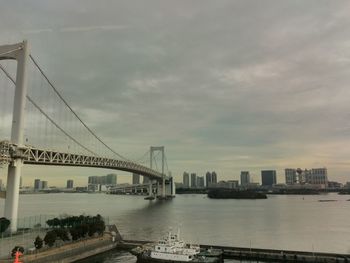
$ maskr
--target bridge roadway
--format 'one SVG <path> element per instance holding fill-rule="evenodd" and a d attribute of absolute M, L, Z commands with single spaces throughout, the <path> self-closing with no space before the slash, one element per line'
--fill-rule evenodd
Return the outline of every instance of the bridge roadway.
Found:
<path fill-rule="evenodd" d="M 77 154 L 65 153 L 56 151 L 40 149 L 29 146 L 19 147 L 6 141 L 0 141 L 0 163 L 7 163 L 13 160 L 18 159 L 22 159 L 24 164 L 39 165 L 69 166 L 87 167 L 102 168 L 126 171 L 128 172 L 135 173 L 148 177 L 152 180 L 162 181 L 163 179 L 167 180 L 169 178 L 154 170 L 147 167 L 128 160 L 121 160 L 103 157 Z"/>
<path fill-rule="evenodd" d="M 350 254 L 330 253 L 319 252 L 297 251 L 288 250 L 268 249 L 252 248 L 227 246 L 209 245 L 200 245 L 201 248 L 206 249 L 217 249 L 222 251 L 223 259 L 252 260 L 255 262 L 296 262 L 339 263 L 350 263 Z M 121 240 L 117 247 L 117 248 L 129 250 L 136 247 L 140 246 L 141 247 L 147 244 L 156 243 L 153 241 Z"/>

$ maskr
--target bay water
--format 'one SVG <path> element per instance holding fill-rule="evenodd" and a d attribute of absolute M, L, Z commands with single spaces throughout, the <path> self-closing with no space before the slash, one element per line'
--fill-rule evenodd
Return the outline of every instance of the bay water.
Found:
<path fill-rule="evenodd" d="M 177 195 L 175 199 L 164 201 L 146 201 L 143 196 L 72 193 L 59 193 L 57 194 L 32 194 L 20 195 L 19 217 L 28 217 L 38 215 L 78 215 L 82 214 L 91 215 L 101 214 L 111 223 L 116 224 L 120 232 L 125 239 L 143 240 L 157 240 L 161 237 L 171 228 L 175 231 L 180 228 L 182 238 L 191 243 L 262 248 L 327 252 L 350 253 L 350 196 L 340 195 L 333 193 L 322 195 L 269 195 L 267 200 L 230 200 L 210 199 L 203 195 L 188 194 L 184 195 Z M 127 252 L 113 251 L 81 262 L 136 262 L 136 258 Z M 4 209 L 4 200 L 0 198 L 0 216 Z M 320 202 L 320 200 L 336 200 L 331 202 Z"/>

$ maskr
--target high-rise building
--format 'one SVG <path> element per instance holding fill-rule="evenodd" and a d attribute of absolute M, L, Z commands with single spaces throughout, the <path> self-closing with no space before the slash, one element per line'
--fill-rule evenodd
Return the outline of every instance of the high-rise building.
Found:
<path fill-rule="evenodd" d="M 22 189 L 22 185 L 23 181 L 22 180 L 22 176 L 20 176 L 20 187 L 19 185 L 20 189 Z M 0 186 L 1 188 L 1 183 Z"/>
<path fill-rule="evenodd" d="M 205 187 L 205 183 L 204 176 L 198 176 L 197 178 L 197 182 L 196 184 L 197 188 L 203 188 Z"/>
<path fill-rule="evenodd" d="M 140 175 L 135 173 L 133 173 L 132 178 L 132 184 L 140 184 Z"/>
<path fill-rule="evenodd" d="M 206 185 L 207 189 L 211 184 L 212 182 L 212 176 L 210 172 L 208 171 L 205 176 L 206 180 Z"/>
<path fill-rule="evenodd" d="M 150 180 L 149 177 L 145 176 L 143 176 L 143 184 L 148 184 Z"/>
<path fill-rule="evenodd" d="M 287 185 L 293 185 L 298 183 L 298 181 L 297 170 L 295 169 L 290 168 L 286 168 L 285 171 L 285 180 Z"/>
<path fill-rule="evenodd" d="M 215 171 L 214 171 L 211 173 L 212 177 L 212 182 L 213 184 L 217 184 L 217 175 Z"/>
<path fill-rule="evenodd" d="M 249 171 L 241 171 L 240 178 L 242 187 L 243 186 L 245 186 L 250 184 L 250 175 Z"/>
<path fill-rule="evenodd" d="M 48 182 L 46 181 L 41 181 L 41 189 L 48 189 Z"/>
<path fill-rule="evenodd" d="M 106 176 L 106 180 L 105 178 L 106 182 L 105 185 L 116 185 L 117 183 L 117 175 L 115 174 L 109 174 L 107 175 Z M 101 185 L 104 185 L 102 182 Z"/>
<path fill-rule="evenodd" d="M 41 183 L 40 179 L 35 179 L 34 182 L 34 190 L 40 190 L 41 188 Z"/>
<path fill-rule="evenodd" d="M 321 185 L 328 186 L 327 168 L 314 168 L 310 170 L 306 169 L 303 170 L 300 168 L 295 169 L 291 168 L 287 168 L 286 170 L 285 168 L 285 176 L 286 184 L 289 185 L 299 184 L 303 185 L 306 184 L 317 185 Z"/>
<path fill-rule="evenodd" d="M 105 176 L 92 176 L 88 177 L 88 184 L 95 185 L 95 184 L 104 185 L 116 185 L 117 183 L 117 175 L 115 174 L 109 174 Z"/>
<path fill-rule="evenodd" d="M 272 185 L 276 184 L 276 171 L 274 170 L 262 170 L 261 172 L 262 186 L 272 186 Z"/>
<path fill-rule="evenodd" d="M 196 188 L 197 186 L 197 178 L 196 173 L 191 173 L 191 188 Z"/>
<path fill-rule="evenodd" d="M 183 174 L 183 187 L 185 188 L 189 188 L 190 186 L 190 184 L 189 173 L 185 172 Z"/>
<path fill-rule="evenodd" d="M 97 176 L 89 176 L 88 179 L 88 184 L 99 184 L 99 177 Z"/>
<path fill-rule="evenodd" d="M 67 180 L 67 189 L 73 189 L 73 180 Z"/>

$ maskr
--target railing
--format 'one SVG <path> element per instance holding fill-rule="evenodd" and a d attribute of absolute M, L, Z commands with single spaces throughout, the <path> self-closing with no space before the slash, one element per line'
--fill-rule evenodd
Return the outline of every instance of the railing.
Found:
<path fill-rule="evenodd" d="M 25 164 L 40 165 L 56 165 L 71 166 L 94 167 L 121 170 L 129 172 L 134 172 L 148 177 L 153 180 L 161 180 L 164 176 L 160 173 L 147 167 L 134 162 L 103 157 L 67 153 L 50 150 L 39 149 L 31 146 L 19 147 L 6 141 L 0 141 L 0 164 L 8 163 L 14 159 L 22 159 Z"/>
<path fill-rule="evenodd" d="M 10 160 L 11 159 L 9 149 L 10 151 L 10 145 L 8 141 L 0 141 L 0 165 L 2 165 L 7 164 Z"/>

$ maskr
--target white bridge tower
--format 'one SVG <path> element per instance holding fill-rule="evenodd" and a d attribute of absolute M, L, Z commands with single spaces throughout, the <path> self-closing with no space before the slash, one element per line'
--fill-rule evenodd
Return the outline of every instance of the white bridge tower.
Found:
<path fill-rule="evenodd" d="M 11 134 L 11 142 L 19 147 L 23 147 L 23 137 L 25 114 L 25 108 L 27 92 L 27 66 L 29 55 L 29 47 L 27 41 L 11 45 L 6 45 L 0 46 L 0 60 L 4 60 L 8 59 L 17 61 L 16 84 L 14 99 L 13 114 Z M 7 186 L 6 195 L 4 216 L 11 221 L 10 230 L 12 232 L 17 232 L 18 207 L 19 195 L 19 190 L 21 171 L 23 164 L 23 160 L 20 158 L 16 158 L 9 163 L 8 167 Z"/>

